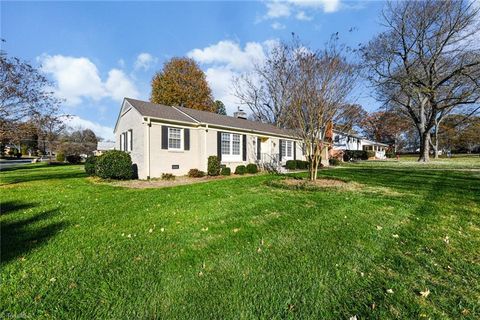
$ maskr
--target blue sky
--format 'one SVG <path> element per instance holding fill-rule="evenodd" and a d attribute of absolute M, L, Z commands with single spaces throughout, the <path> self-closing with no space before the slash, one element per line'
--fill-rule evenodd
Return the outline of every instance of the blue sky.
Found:
<path fill-rule="evenodd" d="M 233 76 L 249 71 L 254 60 L 260 60 L 271 41 L 289 38 L 292 31 L 313 48 L 320 48 L 333 32 L 339 32 L 342 41 L 351 46 L 367 41 L 380 30 L 379 15 L 384 3 L 380 1 L 361 1 L 323 0 L 313 1 L 292 0 L 288 1 L 236 2 L 231 1 L 189 2 L 1 2 L 1 37 L 8 41 L 1 46 L 10 55 L 27 60 L 41 68 L 52 81 L 57 95 L 65 99 L 64 112 L 75 116 L 69 123 L 73 128 L 88 127 L 104 138 L 110 140 L 122 98 L 126 96 L 148 100 L 150 92 L 150 80 L 166 60 L 174 56 L 189 56 L 195 59 L 206 73 L 215 98 L 225 102 L 229 115 L 233 112 L 238 104 L 232 93 L 230 80 Z M 368 111 L 377 107 L 369 95 L 368 89 L 363 91 L 359 100 Z"/>

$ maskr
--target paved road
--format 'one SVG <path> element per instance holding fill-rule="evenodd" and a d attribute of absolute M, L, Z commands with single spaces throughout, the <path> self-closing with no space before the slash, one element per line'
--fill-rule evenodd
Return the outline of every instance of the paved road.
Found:
<path fill-rule="evenodd" d="M 3 169 L 15 166 L 24 165 L 32 162 L 32 159 L 21 159 L 17 160 L 10 160 L 0 161 L 0 170 L 4 170 Z"/>

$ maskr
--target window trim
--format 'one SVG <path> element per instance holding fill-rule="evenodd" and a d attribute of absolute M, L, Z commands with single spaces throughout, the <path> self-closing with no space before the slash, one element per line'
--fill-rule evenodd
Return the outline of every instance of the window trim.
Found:
<path fill-rule="evenodd" d="M 243 143 L 242 134 L 238 133 L 228 132 L 221 132 L 221 138 L 220 136 L 222 146 L 221 147 L 221 156 L 223 161 L 230 162 L 243 162 L 242 157 L 242 151 Z M 229 147 L 228 153 L 224 153 L 223 142 L 228 140 L 226 140 L 222 139 L 228 135 L 228 139 Z M 234 135 L 239 137 L 237 142 L 236 140 L 235 143 L 239 142 L 238 143 L 238 154 L 234 154 L 233 152 L 234 146 Z"/>
<path fill-rule="evenodd" d="M 133 134 L 132 129 L 130 129 L 126 131 L 126 137 L 127 141 L 126 142 L 127 146 L 127 150 L 125 151 L 131 152 L 133 149 L 133 140 L 132 138 Z"/>
<path fill-rule="evenodd" d="M 168 127 L 167 134 L 167 144 L 168 150 L 173 151 L 183 151 L 184 149 L 184 128 L 174 127 Z M 180 142 L 180 146 L 179 148 L 171 147 L 170 144 L 170 131 L 173 130 L 179 130 L 179 134 L 180 138 L 179 137 Z"/>
<path fill-rule="evenodd" d="M 283 144 L 281 147 L 282 155 L 281 153 L 282 159 L 289 159 L 287 160 L 293 159 L 293 157 L 294 151 L 293 153 L 294 144 L 292 140 L 282 140 L 282 144 Z M 288 152 L 288 147 L 290 144 L 290 155 Z"/>

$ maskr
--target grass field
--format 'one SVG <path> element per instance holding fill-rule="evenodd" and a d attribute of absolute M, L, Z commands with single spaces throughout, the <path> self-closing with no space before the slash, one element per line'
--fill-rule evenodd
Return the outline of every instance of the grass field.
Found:
<path fill-rule="evenodd" d="M 1 256 L 0 317 L 109 319 L 146 318 L 248 319 L 252 318 L 347 319 L 355 315 L 360 319 L 476 319 L 480 318 L 480 158 L 443 159 L 424 166 L 406 158 L 399 161 L 358 163 L 321 171 L 320 176 L 341 178 L 356 187 L 328 188 L 315 191 L 296 191 L 272 187 L 264 182 L 278 177 L 264 175 L 160 189 L 129 189 L 94 183 L 86 177 L 81 166 L 58 166 L 30 165 L 1 172 Z"/>

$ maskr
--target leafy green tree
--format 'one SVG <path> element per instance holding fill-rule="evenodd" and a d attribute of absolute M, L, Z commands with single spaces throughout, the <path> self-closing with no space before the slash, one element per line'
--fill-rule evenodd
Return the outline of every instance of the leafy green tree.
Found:
<path fill-rule="evenodd" d="M 223 115 L 227 115 L 225 106 L 223 102 L 219 100 L 216 100 L 215 103 L 216 109 L 216 113 L 219 114 Z"/>

